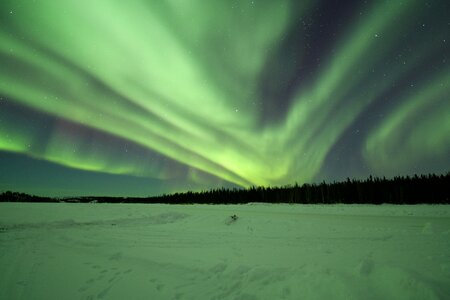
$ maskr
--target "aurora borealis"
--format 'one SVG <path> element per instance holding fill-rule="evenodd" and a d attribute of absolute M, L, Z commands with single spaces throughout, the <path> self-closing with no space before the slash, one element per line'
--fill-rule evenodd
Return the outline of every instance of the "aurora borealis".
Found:
<path fill-rule="evenodd" d="M 244 1 L 168 0 L 164 1 L 2 0 L 0 6 L 0 190 L 14 190 L 47 195 L 146 195 L 213 188 L 223 186 L 280 185 L 376 175 L 387 176 L 450 171 L 450 68 L 448 63 L 450 36 L 450 3 L 446 1 Z"/>

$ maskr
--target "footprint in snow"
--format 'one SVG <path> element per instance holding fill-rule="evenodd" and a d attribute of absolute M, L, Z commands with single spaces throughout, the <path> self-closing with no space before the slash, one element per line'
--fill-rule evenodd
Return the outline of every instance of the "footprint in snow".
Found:
<path fill-rule="evenodd" d="M 210 268 L 210 272 L 215 273 L 215 274 L 224 272 L 226 270 L 227 266 L 225 263 L 220 263 Z"/>
<path fill-rule="evenodd" d="M 374 263 L 372 259 L 370 257 L 362 260 L 358 266 L 358 271 L 360 275 L 367 276 L 371 274 L 369 273 L 372 273 L 374 267 Z"/>
<path fill-rule="evenodd" d="M 123 254 L 120 252 L 118 252 L 114 254 L 109 257 L 109 260 L 119 260 L 123 258 Z"/>

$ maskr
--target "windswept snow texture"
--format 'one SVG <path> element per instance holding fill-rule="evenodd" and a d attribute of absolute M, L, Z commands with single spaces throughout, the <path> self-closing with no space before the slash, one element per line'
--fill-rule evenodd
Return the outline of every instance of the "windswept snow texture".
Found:
<path fill-rule="evenodd" d="M 450 206 L 338 205 L 279 205 L 253 204 L 236 206 L 214 205 L 57 204 L 0 203 L 0 299 L 268 299 L 450 299 Z M 236 213 L 237 219 L 230 219 Z"/>

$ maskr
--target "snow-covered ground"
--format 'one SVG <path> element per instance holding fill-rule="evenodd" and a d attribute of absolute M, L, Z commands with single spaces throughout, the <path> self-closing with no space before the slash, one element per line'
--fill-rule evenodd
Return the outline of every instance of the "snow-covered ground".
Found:
<path fill-rule="evenodd" d="M 238 205 L 151 205 L 127 204 L 46 204 L 0 203 L 0 299 L 228 299 L 450 299 L 450 206 L 338 205 L 274 205 L 260 204 Z M 236 222 L 229 217 L 234 214 L 238 215 Z"/>

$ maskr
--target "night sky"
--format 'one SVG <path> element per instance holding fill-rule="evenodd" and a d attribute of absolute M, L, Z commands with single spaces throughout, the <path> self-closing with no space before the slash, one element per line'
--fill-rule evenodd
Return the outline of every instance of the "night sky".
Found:
<path fill-rule="evenodd" d="M 158 1 L 131 0 L 125 1 L 97 0 L 0 0 L 0 192 L 10 190 L 50 196 L 89 195 L 141 196 L 224 187 L 270 186 L 357 178 L 449 172 L 450 165 L 450 1 L 313 1 L 261 0 L 245 1 L 174 0 Z"/>

